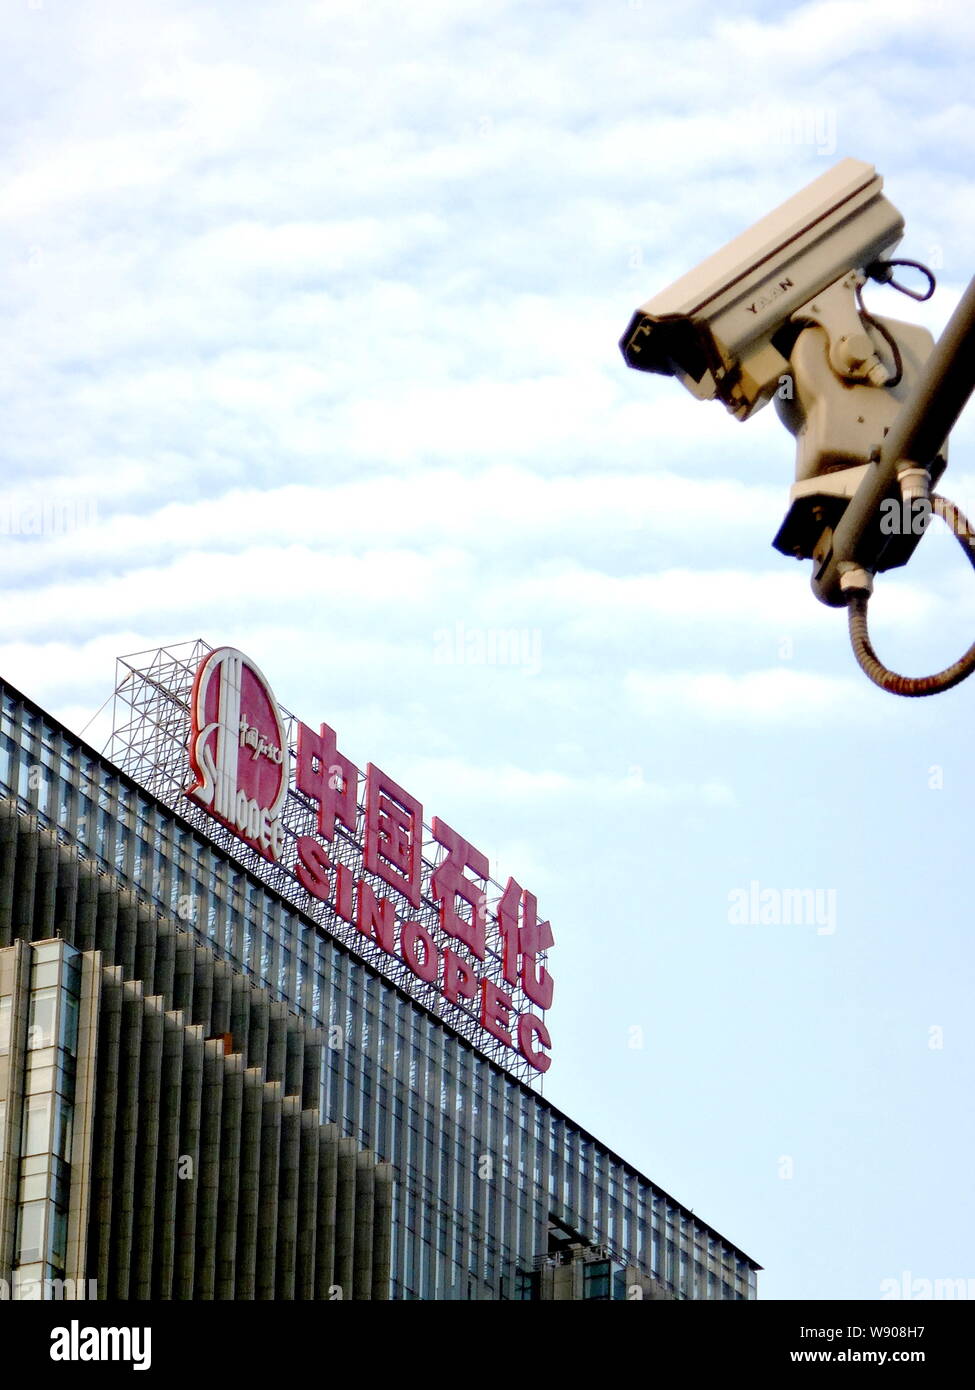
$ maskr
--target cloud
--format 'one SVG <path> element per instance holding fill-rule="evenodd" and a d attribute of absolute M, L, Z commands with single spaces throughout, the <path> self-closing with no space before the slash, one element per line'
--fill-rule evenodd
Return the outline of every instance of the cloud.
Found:
<path fill-rule="evenodd" d="M 861 679 L 830 676 L 784 669 L 768 669 L 733 675 L 722 672 L 677 672 L 658 674 L 636 671 L 628 673 L 623 684 L 630 707 L 647 718 L 671 717 L 753 725 L 780 725 L 791 729 L 804 721 L 817 721 L 826 718 L 877 717 L 880 695 Z"/>
<path fill-rule="evenodd" d="M 82 495 L 74 478 L 26 480 L 0 500 L 0 533 L 9 539 L 0 556 L 0 575 L 15 585 L 50 575 L 67 565 L 92 572 L 132 572 L 198 549 L 236 555 L 255 545 L 288 547 L 296 541 L 333 554 L 361 553 L 363 547 L 406 544 L 420 552 L 451 546 L 489 559 L 499 552 L 526 546 L 538 553 L 570 553 L 603 541 L 608 556 L 627 543 L 666 543 L 692 554 L 699 533 L 734 534 L 751 543 L 764 542 L 781 509 L 781 492 L 731 479 L 687 479 L 665 471 L 637 476 L 615 472 L 551 478 L 523 467 L 501 464 L 467 472 L 432 466 L 408 476 L 398 473 L 324 484 L 292 484 L 264 489 L 235 487 L 214 498 L 175 500 L 151 488 L 154 505 L 146 507 L 141 494 L 154 481 L 147 472 L 117 468 L 85 484 L 91 490 Z M 578 584 L 569 578 L 539 582 L 539 598 L 561 582 L 575 603 Z M 126 497 L 126 479 L 136 495 Z"/>
<path fill-rule="evenodd" d="M 759 69 L 774 65 L 780 74 L 798 71 L 803 77 L 812 67 L 869 56 L 906 38 L 926 47 L 939 43 L 964 48 L 975 42 L 975 30 L 970 9 L 959 3 L 938 4 L 924 14 L 909 0 L 855 0 L 848 4 L 841 0 L 815 0 L 765 22 L 747 16 L 733 22 L 719 15 L 715 23 L 714 38 L 740 59 Z"/>
<path fill-rule="evenodd" d="M 411 785 L 463 790 L 464 798 L 475 804 L 496 801 L 522 803 L 526 801 L 588 804 L 649 810 L 691 804 L 719 807 L 735 805 L 735 796 L 730 786 L 718 778 L 698 783 L 687 780 L 656 780 L 641 767 L 633 765 L 620 775 L 612 776 L 593 770 L 578 774 L 552 770 L 535 770 L 510 764 L 481 765 L 459 758 L 414 758 L 404 760 Z"/>

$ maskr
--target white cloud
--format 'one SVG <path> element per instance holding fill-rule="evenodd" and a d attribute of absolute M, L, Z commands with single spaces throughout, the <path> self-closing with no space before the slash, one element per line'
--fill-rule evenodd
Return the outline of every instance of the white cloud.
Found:
<path fill-rule="evenodd" d="M 610 557 L 623 539 L 666 538 L 691 550 L 698 535 L 735 531 L 753 543 L 776 521 L 783 500 L 779 491 L 734 480 L 681 478 L 669 472 L 635 475 L 607 472 L 555 478 L 502 463 L 477 472 L 431 467 L 411 475 L 374 476 L 330 485 L 291 484 L 266 489 L 236 488 L 211 499 L 184 501 L 155 497 L 163 504 L 139 514 L 117 504 L 130 471 L 119 468 L 90 481 L 91 493 L 81 494 L 73 478 L 26 481 L 0 499 L 0 534 L 19 539 L 0 556 L 0 573 L 17 578 L 101 560 L 101 567 L 114 570 L 199 548 L 238 552 L 257 544 L 286 546 L 299 536 L 306 544 L 333 552 L 359 551 L 365 545 L 406 543 L 424 551 L 449 544 L 489 555 L 513 546 L 552 544 L 570 552 L 581 541 L 603 537 Z M 136 485 L 143 489 L 149 476 L 135 472 Z M 539 592 L 550 590 L 557 581 L 544 581 Z M 565 593 L 576 587 L 569 576 Z"/>
<path fill-rule="evenodd" d="M 767 669 L 734 675 L 719 671 L 662 673 L 629 672 L 623 684 L 630 707 L 650 719 L 664 716 L 720 722 L 796 727 L 804 721 L 828 719 L 845 720 L 851 715 L 877 717 L 884 698 L 862 678 L 829 676 L 783 669 Z"/>
<path fill-rule="evenodd" d="M 868 61 L 870 56 L 899 39 L 940 40 L 963 49 L 975 39 L 975 29 L 970 8 L 959 0 L 936 4 L 923 12 L 910 0 L 815 0 L 785 13 L 777 12 L 772 22 L 757 21 L 750 18 L 717 18 L 714 35 L 728 53 L 758 69 L 774 66 L 780 74 L 797 71 L 803 76 L 816 64 L 831 65 L 838 59 Z"/>
<path fill-rule="evenodd" d="M 456 797 L 458 789 L 474 805 L 495 801 L 522 803 L 526 801 L 583 805 L 597 802 L 607 808 L 624 806 L 647 810 L 685 804 L 695 804 L 716 807 L 733 805 L 736 799 L 730 786 L 720 780 L 697 783 L 685 780 L 658 780 L 639 766 L 632 766 L 621 775 L 610 776 L 594 769 L 579 775 L 552 770 L 538 771 L 508 764 L 480 765 L 458 758 L 406 758 L 400 772 L 408 773 L 410 785 L 450 789 Z"/>

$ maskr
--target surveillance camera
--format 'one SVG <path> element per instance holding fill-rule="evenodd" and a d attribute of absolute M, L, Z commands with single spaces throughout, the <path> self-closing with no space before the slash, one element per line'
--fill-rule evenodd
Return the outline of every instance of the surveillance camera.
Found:
<path fill-rule="evenodd" d="M 882 181 L 872 166 L 848 157 L 637 311 L 619 345 L 629 366 L 675 377 L 698 399 L 720 399 L 738 420 L 746 420 L 774 396 L 781 421 L 796 439 L 796 471 L 789 511 L 772 544 L 782 553 L 813 561 L 812 589 L 822 603 L 848 608 L 851 640 L 859 666 L 879 687 L 907 697 L 929 695 L 950 688 L 975 672 L 975 643 L 958 662 L 931 677 L 905 677 L 889 670 L 876 656 L 867 631 L 866 608 L 875 573 L 907 563 L 932 513 L 946 522 L 975 566 L 975 528 L 950 501 L 931 490 L 946 467 L 948 436 L 975 387 L 975 278 L 962 297 L 937 345 L 924 327 L 870 314 L 860 293 L 870 278 L 922 301 L 936 288 L 933 274 L 920 263 L 888 257 L 904 231 L 901 215 L 881 194 Z M 893 278 L 898 265 L 913 266 L 927 278 L 927 291 L 914 290 Z"/>
<path fill-rule="evenodd" d="M 789 556 L 816 559 L 827 554 L 833 529 L 878 454 L 898 412 L 909 397 L 935 342 L 924 327 L 867 314 L 860 293 L 868 277 L 891 283 L 917 298 L 925 298 L 892 281 L 892 261 L 882 258 L 901 240 L 903 217 L 882 195 L 882 180 L 871 165 L 848 157 L 637 311 L 620 343 L 626 362 L 640 369 L 676 376 L 698 399 L 720 399 L 739 420 L 746 420 L 774 396 L 779 417 L 797 440 L 796 481 L 790 495 L 790 509 L 772 545 Z M 877 569 L 904 564 L 917 544 L 918 535 L 909 531 L 878 546 Z M 932 482 L 944 469 L 944 457 L 932 461 Z"/>
<path fill-rule="evenodd" d="M 872 264 L 899 242 L 905 228 L 901 215 L 881 193 L 882 180 L 871 165 L 847 157 L 639 309 L 619 343 L 626 361 L 633 368 L 676 377 L 693 395 L 703 400 L 718 398 L 742 421 L 767 402 L 789 370 L 788 353 L 792 343 L 781 336 L 795 312 L 854 270 Z M 848 348 L 844 370 L 878 385 L 883 368 L 863 342 L 854 342 Z M 861 324 L 844 323 L 839 315 L 837 341 L 846 327 L 862 333 Z"/>

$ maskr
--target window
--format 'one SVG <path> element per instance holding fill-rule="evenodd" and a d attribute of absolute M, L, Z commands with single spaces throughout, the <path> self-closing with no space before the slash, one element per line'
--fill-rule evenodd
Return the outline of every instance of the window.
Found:
<path fill-rule="evenodd" d="M 58 989 L 56 985 L 32 991 L 28 1037 L 28 1049 L 51 1047 L 54 1043 Z M 56 964 L 52 963 L 54 969 L 58 970 Z M 41 965 L 36 970 L 45 968 Z"/>
<path fill-rule="evenodd" d="M 6 790 L 11 791 L 13 787 L 12 778 L 13 761 L 15 749 L 14 743 L 5 733 L 0 739 L 0 782 Z"/>
<path fill-rule="evenodd" d="M 610 1300 L 610 1265 L 608 1260 L 588 1262 L 584 1267 L 584 1284 L 583 1299 L 588 1300 Z"/>
<path fill-rule="evenodd" d="M 56 1100 L 56 1130 L 53 1147 L 54 1153 L 66 1162 L 70 1162 L 73 1130 L 73 1115 L 74 1107 L 70 1100 L 63 1096 L 59 1096 Z"/>
<path fill-rule="evenodd" d="M 20 1232 L 18 1248 L 18 1261 L 22 1264 L 40 1260 L 43 1254 L 44 1215 L 47 1204 L 44 1200 L 24 1203 L 20 1209 Z"/>
<path fill-rule="evenodd" d="M 72 1056 L 77 1052 L 78 1031 L 79 1002 L 72 994 L 66 993 L 64 1002 L 62 1047 Z"/>
<path fill-rule="evenodd" d="M 124 824 L 120 824 L 117 829 L 115 860 L 115 869 L 121 873 L 125 868 L 128 849 L 132 836 L 131 832 Z"/>
<path fill-rule="evenodd" d="M 79 794 L 76 805 L 77 814 L 76 827 L 76 837 L 80 845 L 88 845 L 90 838 L 90 826 L 92 806 L 92 801 L 86 796 Z"/>
<path fill-rule="evenodd" d="M 12 996 L 8 995 L 0 998 L 0 1055 L 9 1052 L 11 1020 Z"/>
<path fill-rule="evenodd" d="M 67 1234 L 67 1213 L 65 1209 L 55 1207 L 52 1213 L 49 1259 L 52 1264 L 63 1270 L 66 1258 Z"/>
<path fill-rule="evenodd" d="M 49 1093 L 30 1097 L 26 1100 L 24 1130 L 24 1155 L 44 1153 L 50 1150 L 50 1128 L 52 1096 Z"/>

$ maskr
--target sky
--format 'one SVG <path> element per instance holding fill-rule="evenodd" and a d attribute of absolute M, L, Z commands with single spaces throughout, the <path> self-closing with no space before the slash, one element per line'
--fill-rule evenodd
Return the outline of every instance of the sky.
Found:
<path fill-rule="evenodd" d="M 873 287 L 872 309 L 941 331 L 975 267 L 975 128 L 970 79 L 975 13 L 963 0 L 671 6 L 654 0 L 311 3 L 1 0 L 0 197 L 0 672 L 97 747 L 105 745 L 117 656 L 195 637 L 242 648 L 304 722 L 328 721 L 354 763 L 375 762 L 533 893 L 554 931 L 553 1061 L 544 1094 L 761 1264 L 761 1298 L 875 1300 L 895 1282 L 973 1279 L 972 926 L 968 872 L 974 682 L 929 700 L 900 700 L 873 687 L 854 665 L 843 613 L 817 603 L 808 569 L 771 549 L 794 474 L 794 443 L 770 407 L 743 424 L 669 380 L 627 370 L 616 345 L 635 308 L 846 155 L 875 164 L 907 226 L 899 252 L 932 266 L 940 287 L 925 305 Z M 907 568 L 879 578 L 870 616 L 879 654 L 896 669 L 922 675 L 954 661 L 975 636 L 975 587 L 951 536 L 932 528 Z M 942 492 L 975 508 L 972 422 L 957 425 Z M 783 904 L 808 889 L 798 923 Z"/>

